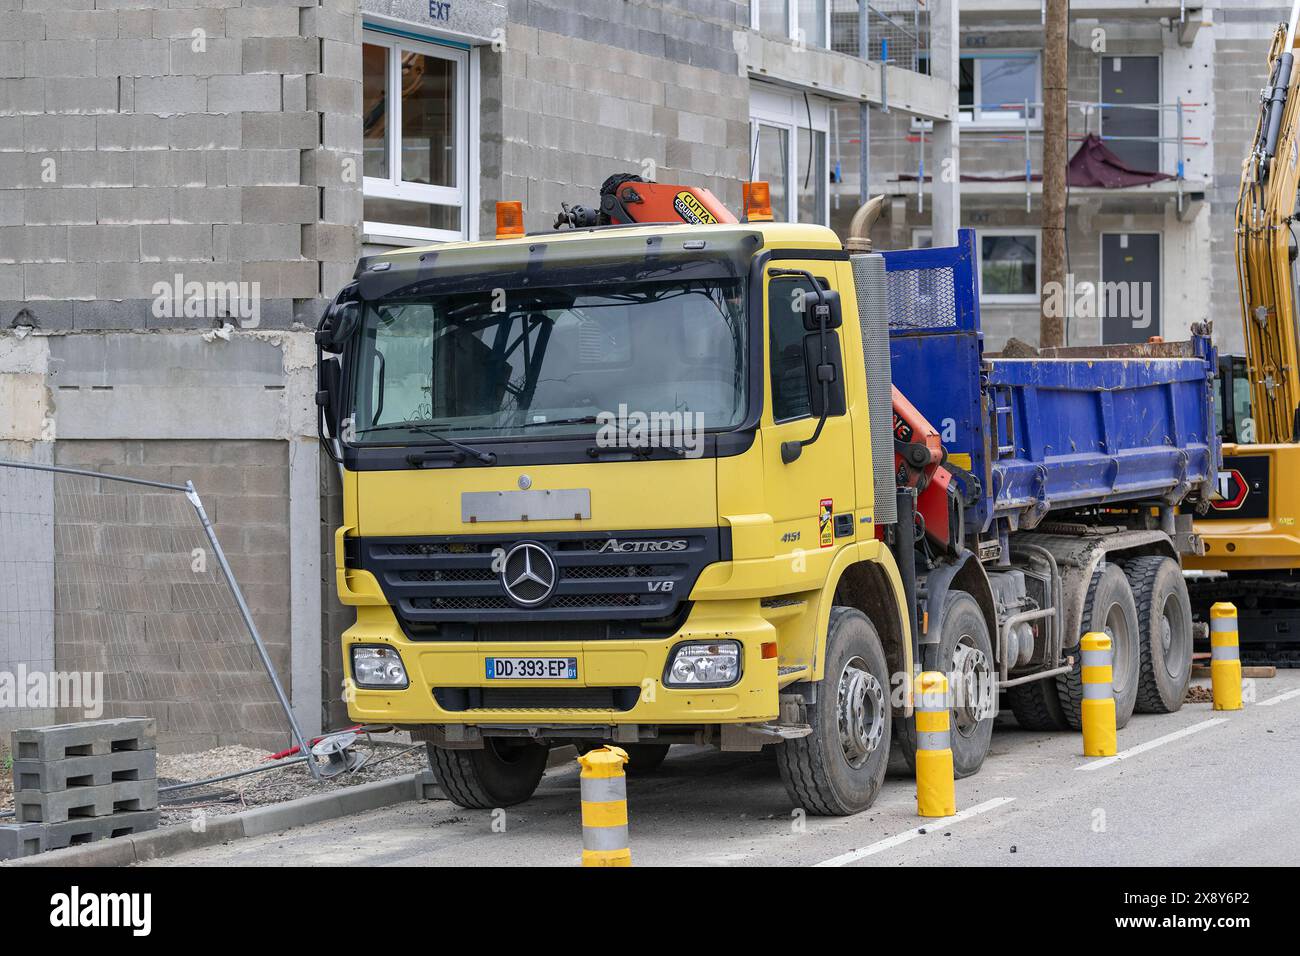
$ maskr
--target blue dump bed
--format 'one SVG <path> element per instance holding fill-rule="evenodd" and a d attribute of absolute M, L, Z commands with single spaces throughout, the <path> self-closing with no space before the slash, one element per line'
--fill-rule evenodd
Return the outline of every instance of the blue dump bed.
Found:
<path fill-rule="evenodd" d="M 1031 529 L 1052 512 L 1121 502 L 1178 502 L 1198 486 L 1207 492 L 1221 462 L 1214 408 L 1215 351 L 1207 335 L 1195 335 L 1187 342 L 1050 350 L 1033 357 L 984 356 L 980 322 L 977 262 L 973 232 L 962 229 L 958 247 L 885 252 L 893 382 L 941 434 L 951 461 L 974 475 L 981 486 L 967 510 L 967 523 L 986 531 L 1000 518 L 1006 530 Z"/>

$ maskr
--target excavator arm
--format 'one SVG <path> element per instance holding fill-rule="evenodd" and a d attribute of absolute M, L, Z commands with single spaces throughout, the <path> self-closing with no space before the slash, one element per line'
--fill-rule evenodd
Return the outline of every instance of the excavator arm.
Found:
<path fill-rule="evenodd" d="M 1298 346 L 1296 282 L 1297 229 L 1297 187 L 1300 182 L 1300 71 L 1293 62 L 1300 0 L 1295 0 L 1289 22 L 1276 30 L 1269 56 L 1269 86 L 1263 91 L 1261 115 L 1252 147 L 1244 163 L 1237 209 L 1237 262 L 1243 326 L 1255 422 L 1255 442 L 1270 444 L 1300 442 L 1300 350 Z"/>

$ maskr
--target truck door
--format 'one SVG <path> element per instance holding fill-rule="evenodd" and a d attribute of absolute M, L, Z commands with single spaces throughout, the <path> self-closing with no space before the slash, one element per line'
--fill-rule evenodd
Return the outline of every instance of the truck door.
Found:
<path fill-rule="evenodd" d="M 815 554 L 855 540 L 852 514 L 855 507 L 854 458 L 850 417 L 834 399 L 837 390 L 844 395 L 844 357 L 842 335 L 833 334 L 832 346 L 839 358 L 841 373 L 832 390 L 831 412 L 817 442 L 804 446 L 797 460 L 785 464 L 781 451 L 782 442 L 809 439 L 817 426 L 812 390 L 821 386 L 812 381 L 804 349 L 818 338 L 816 333 L 807 333 L 798 303 L 802 293 L 813 291 L 805 278 L 775 277 L 767 276 L 767 397 L 762 418 L 766 508 L 773 519 L 778 553 Z M 830 288 L 835 275 L 833 264 L 825 261 L 779 261 L 780 269 L 807 269 L 826 287 Z M 849 516 L 841 519 L 841 536 L 836 536 L 834 515 Z M 807 571 L 815 573 L 816 562 L 807 562 Z"/>

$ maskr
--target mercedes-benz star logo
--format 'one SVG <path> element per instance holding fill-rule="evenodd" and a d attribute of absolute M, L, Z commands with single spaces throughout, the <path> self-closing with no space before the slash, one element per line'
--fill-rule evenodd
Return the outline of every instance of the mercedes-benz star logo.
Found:
<path fill-rule="evenodd" d="M 542 545 L 532 542 L 523 542 L 516 545 L 507 552 L 502 566 L 501 579 L 507 595 L 516 603 L 524 607 L 534 607 L 546 601 L 554 591 L 558 577 L 556 564 L 549 552 Z"/>

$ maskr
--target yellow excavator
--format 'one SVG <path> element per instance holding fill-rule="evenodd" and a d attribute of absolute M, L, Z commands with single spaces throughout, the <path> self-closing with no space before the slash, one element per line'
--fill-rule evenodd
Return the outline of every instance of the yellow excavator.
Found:
<path fill-rule="evenodd" d="M 1288 23 L 1278 25 L 1270 48 L 1268 85 L 1263 91 L 1259 125 L 1243 167 L 1236 217 L 1236 256 L 1246 355 L 1221 357 L 1219 415 L 1224 444 L 1217 499 L 1195 527 L 1205 542 L 1205 556 L 1186 559 L 1187 569 L 1210 573 L 1193 575 L 1188 587 L 1198 619 L 1208 620 L 1208 605 L 1221 600 L 1237 604 L 1243 658 L 1255 662 L 1300 667 L 1300 440 L 1300 350 L 1297 326 L 1297 254 L 1298 184 L 1300 180 L 1300 73 L 1294 62 L 1300 0 L 1295 0 Z"/>

